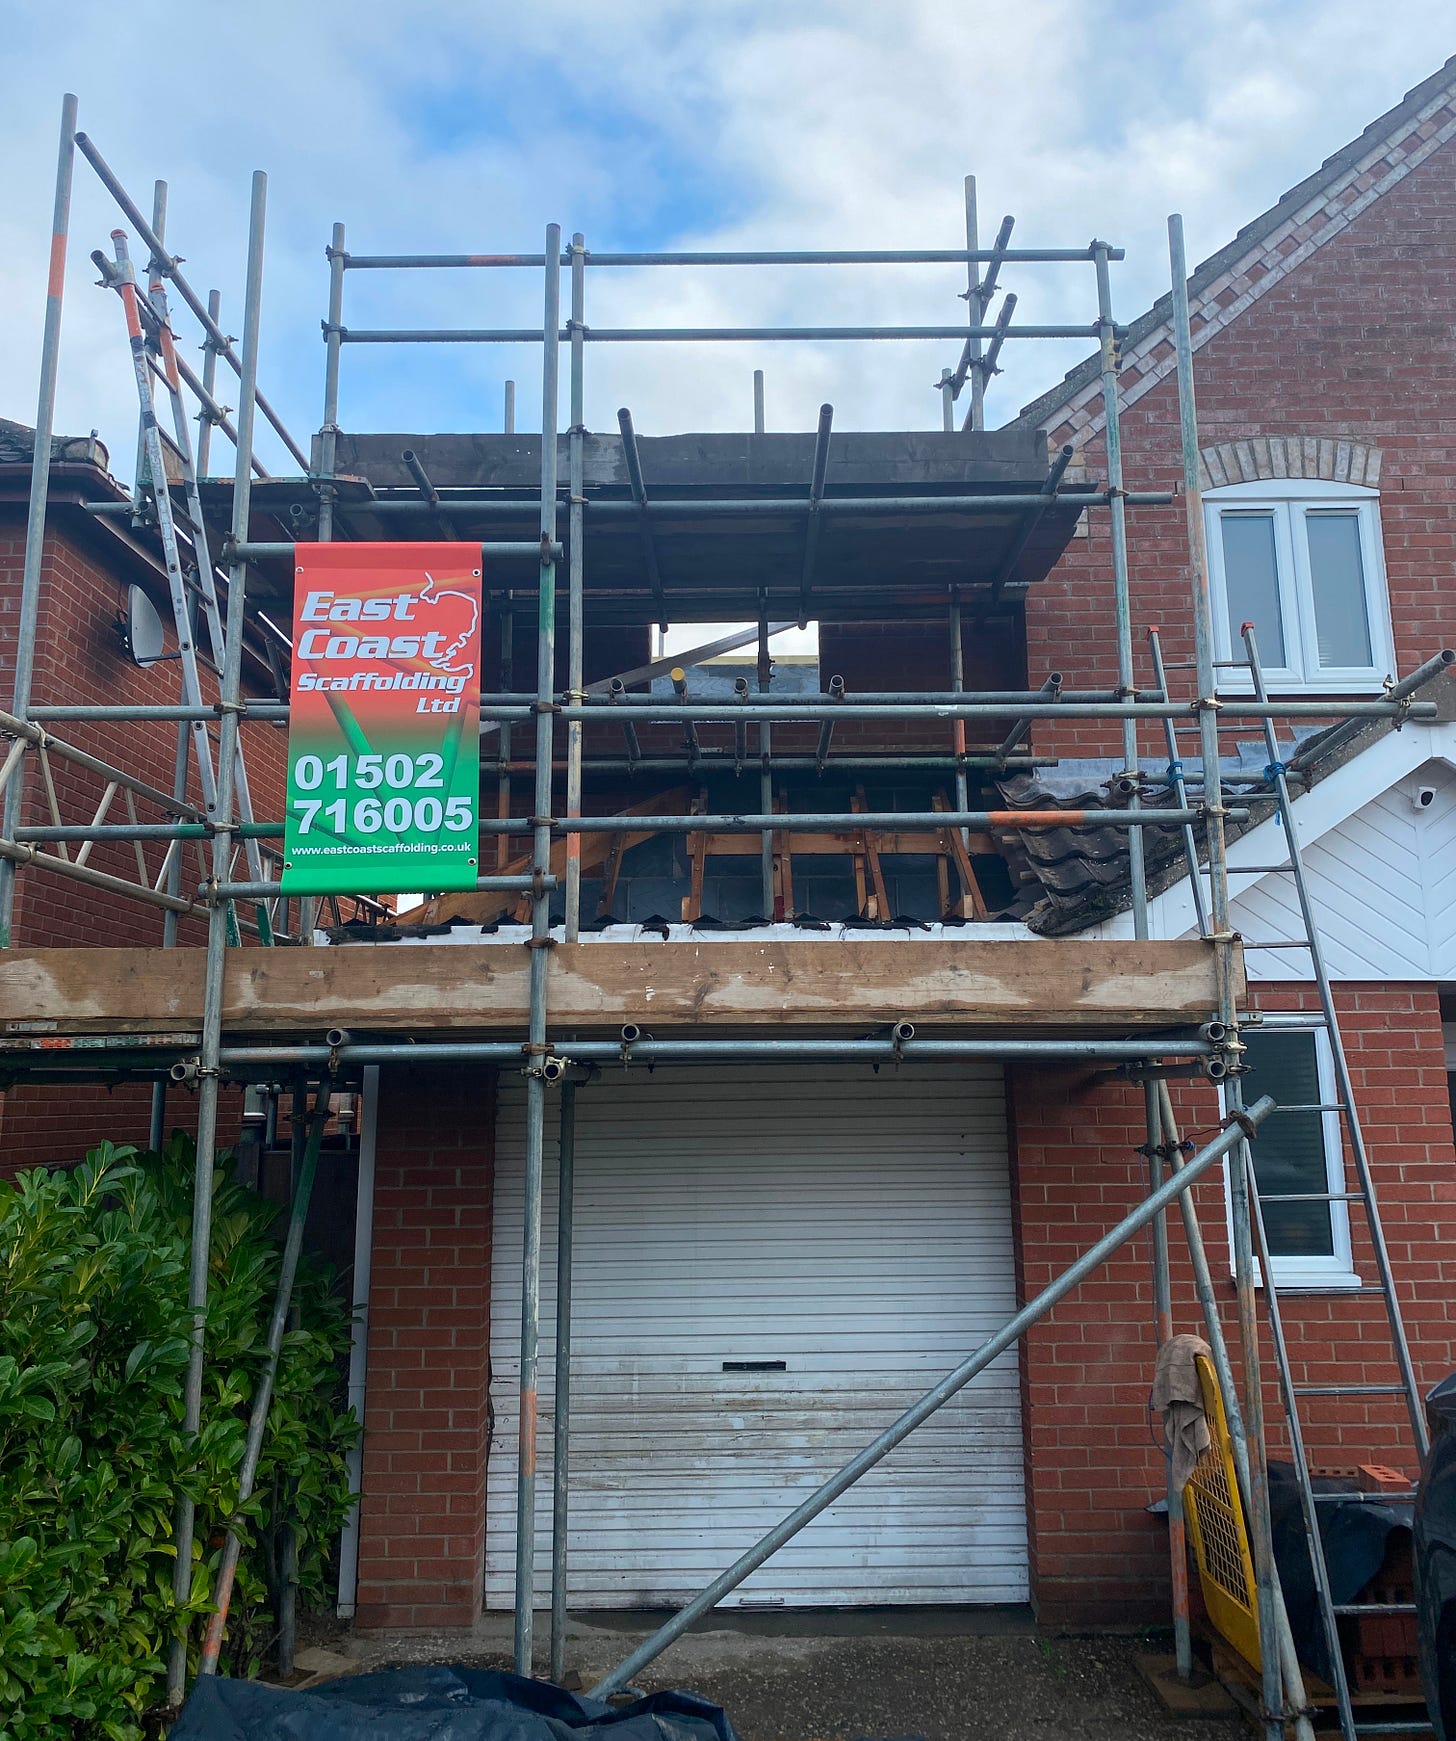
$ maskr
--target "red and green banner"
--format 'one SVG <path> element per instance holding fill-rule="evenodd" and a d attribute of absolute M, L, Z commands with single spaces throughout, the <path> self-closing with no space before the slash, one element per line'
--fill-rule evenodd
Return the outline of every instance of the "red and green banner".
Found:
<path fill-rule="evenodd" d="M 302 894 L 457 890 L 474 888 L 478 872 L 479 720 L 482 594 L 480 545 L 460 543 L 341 543 L 297 546 L 283 891 Z"/>

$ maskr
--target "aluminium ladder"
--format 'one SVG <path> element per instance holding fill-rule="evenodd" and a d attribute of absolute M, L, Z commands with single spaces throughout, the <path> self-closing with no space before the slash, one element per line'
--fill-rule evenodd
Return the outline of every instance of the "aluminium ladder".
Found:
<path fill-rule="evenodd" d="M 163 283 L 154 270 L 146 296 L 140 295 L 124 232 L 113 231 L 114 267 L 99 252 L 94 256 L 108 286 L 118 291 L 124 308 L 139 398 L 142 452 L 149 476 L 162 546 L 180 662 L 184 704 L 203 707 L 193 603 L 195 594 L 207 627 L 211 669 L 220 673 L 225 663 L 225 629 L 217 593 L 187 415 Z M 211 734 L 205 718 L 192 721 L 192 734 L 205 810 L 210 821 L 217 822 L 217 786 Z M 155 381 L 160 381 L 170 403 L 174 434 L 168 441 L 180 470 L 185 506 L 181 511 L 172 500 L 155 400 Z M 235 780 L 239 818 L 246 824 L 254 821 L 241 738 L 236 749 Z M 258 839 L 248 837 L 243 844 L 251 879 L 257 884 L 271 879 Z M 272 942 L 271 922 L 267 906 L 258 907 L 261 940 Z M 179 516 L 193 555 L 191 565 L 184 566 L 178 528 Z"/>
<path fill-rule="evenodd" d="M 1280 1112 L 1338 1113 L 1354 1169 L 1357 1189 L 1260 1195 L 1252 1165 L 1248 1168 L 1250 1207 L 1257 1237 L 1263 1289 L 1281 1396 L 1310 1553 L 1312 1572 L 1343 1741 L 1356 1741 L 1360 1735 L 1429 1730 L 1422 1722 L 1360 1722 L 1356 1719 L 1340 1647 L 1338 1620 L 1344 1616 L 1414 1614 L 1414 1603 L 1334 1603 L 1318 1518 L 1320 1505 L 1341 1502 L 1347 1495 L 1315 1493 L 1300 1412 L 1301 1398 L 1399 1396 L 1404 1400 L 1418 1463 L 1428 1448 L 1427 1425 L 1397 1295 L 1365 1141 L 1298 838 L 1285 767 L 1279 757 L 1274 722 L 1266 716 L 1262 724 L 1268 763 L 1265 773 L 1274 794 L 1287 849 L 1287 863 L 1239 868 L 1291 876 L 1303 935 L 1274 941 L 1245 943 L 1246 948 L 1299 949 L 1308 952 L 1319 1005 L 1315 1026 L 1326 1033 L 1333 1065 L 1335 1101 L 1283 1107 Z M 1382 1297 L 1389 1331 L 1392 1382 L 1301 1386 L 1294 1382 L 1282 1311 L 1262 1213 L 1265 1205 L 1313 1202 L 1354 1206 L 1363 1211 L 1378 1278 L 1377 1284 L 1348 1291 Z M 1257 701 L 1267 704 L 1268 694 L 1252 623 L 1242 627 L 1246 661 Z M 1409 1502 L 1412 1491 L 1366 1496 L 1373 1501 Z"/>

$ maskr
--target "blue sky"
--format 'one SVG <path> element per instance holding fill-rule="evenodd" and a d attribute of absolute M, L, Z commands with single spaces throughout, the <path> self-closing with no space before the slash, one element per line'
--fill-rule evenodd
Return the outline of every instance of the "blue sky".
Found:
<path fill-rule="evenodd" d="M 984 237 L 1012 210 L 1022 245 L 1082 245 L 1096 233 L 1129 249 L 1115 286 L 1119 312 L 1130 318 L 1166 287 L 1165 214 L 1184 211 L 1193 258 L 1204 257 L 1456 50 L 1447 0 L 1408 0 L 1392 11 L 1344 0 L 1211 0 L 1197 6 L 1118 0 L 802 0 L 792 7 L 761 0 L 437 0 L 427 9 L 363 0 L 256 0 L 251 6 L 0 2 L 0 98 L 7 115 L 6 197 L 0 204 L 0 287 L 10 340 L 0 354 L 0 413 L 31 422 L 60 93 L 78 92 L 82 124 L 144 206 L 157 174 L 170 182 L 170 238 L 197 289 L 221 288 L 228 330 L 238 331 L 250 171 L 270 173 L 263 384 L 301 440 L 319 424 L 327 280 L 323 248 L 337 219 L 357 252 L 539 250 L 548 219 L 599 248 L 960 246 L 963 174 L 978 175 Z M 811 428 L 820 400 L 835 402 L 837 427 L 938 426 L 934 381 L 955 346 L 822 346 L 601 347 L 588 353 L 587 424 L 611 429 L 617 404 L 630 403 L 642 432 L 747 426 L 754 366 L 767 370 L 769 428 Z M 600 325 L 895 321 L 950 324 L 964 317 L 956 271 L 603 273 L 589 280 L 588 320 Z M 341 416 L 346 428 L 408 431 L 499 427 L 502 377 L 518 376 L 520 427 L 539 420 L 539 359 L 524 352 L 360 347 L 346 351 Z M 68 432 L 98 427 L 128 472 L 135 406 L 119 309 L 94 283 L 89 251 L 104 244 L 116 217 L 87 166 L 78 162 L 58 423 Z M 349 278 L 346 320 L 358 325 L 525 325 L 539 319 L 541 283 L 534 273 L 359 274 Z M 1002 275 L 1026 321 L 1091 319 L 1090 272 L 1023 269 Z M 1009 348 L 991 413 L 1006 417 L 1078 359 L 1080 345 Z"/>

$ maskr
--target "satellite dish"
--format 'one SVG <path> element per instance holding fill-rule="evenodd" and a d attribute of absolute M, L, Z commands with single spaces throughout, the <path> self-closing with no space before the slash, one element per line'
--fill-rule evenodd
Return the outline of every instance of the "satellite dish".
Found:
<path fill-rule="evenodd" d="M 140 667 L 147 667 L 165 657 L 165 642 L 163 621 L 151 598 L 141 586 L 132 583 L 127 590 L 124 624 L 125 647 L 133 661 Z"/>

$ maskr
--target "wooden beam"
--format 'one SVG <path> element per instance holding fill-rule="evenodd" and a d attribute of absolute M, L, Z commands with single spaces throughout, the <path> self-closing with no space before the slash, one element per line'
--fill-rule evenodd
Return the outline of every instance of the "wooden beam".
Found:
<path fill-rule="evenodd" d="M 529 918 L 530 896 L 518 899 L 508 894 L 477 891 L 434 895 L 421 905 L 397 916 L 400 925 L 439 923 L 453 916 L 475 923 L 488 924 L 515 908 L 521 918 Z M 580 858 L 584 876 L 604 866 L 615 849 L 619 854 L 652 837 L 652 830 L 628 830 L 616 835 L 594 831 L 583 835 Z M 625 818 L 681 814 L 689 801 L 688 788 L 676 788 L 643 801 L 620 813 Z M 566 875 L 566 842 L 564 837 L 551 844 L 550 873 L 561 879 Z M 520 875 L 530 872 L 533 858 L 529 850 L 508 861 L 499 874 Z"/>
<path fill-rule="evenodd" d="M 804 940 L 562 944 L 551 951 L 549 1004 L 553 1034 L 639 1022 L 654 1031 L 794 1025 L 857 1032 L 904 1016 L 931 1027 L 1113 1033 L 1204 1021 L 1217 1006 L 1212 948 L 1197 940 L 1168 942 L 823 936 Z M 334 1025 L 366 1033 L 523 1035 L 527 1017 L 528 950 L 516 943 L 422 943 L 228 951 L 223 1018 L 229 1033 L 313 1036 Z M 0 1039 L 40 1033 L 144 1033 L 196 1028 L 201 1022 L 204 954 L 200 948 L 0 951 Z"/>

